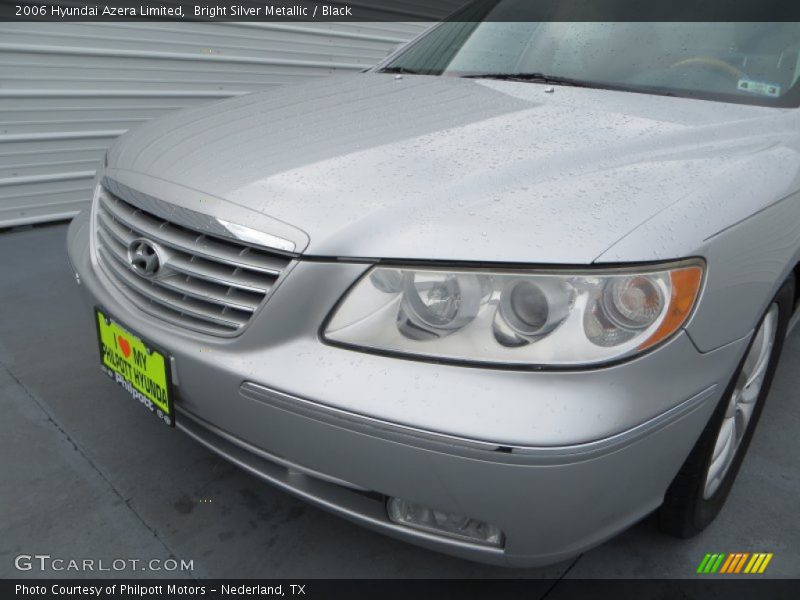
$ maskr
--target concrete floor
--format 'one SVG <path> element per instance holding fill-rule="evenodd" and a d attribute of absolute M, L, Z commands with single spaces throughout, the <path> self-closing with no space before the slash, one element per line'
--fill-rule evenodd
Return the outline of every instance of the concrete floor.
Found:
<path fill-rule="evenodd" d="M 572 561 L 542 569 L 512 570 L 475 564 L 426 551 L 373 533 L 301 502 L 236 469 L 180 433 L 164 427 L 100 373 L 91 320 L 70 272 L 65 253 L 65 225 L 0 233 L 0 516 L 0 577 L 25 576 L 13 568 L 15 555 L 43 553 L 66 558 L 165 558 L 171 556 L 194 561 L 193 577 L 282 578 L 339 577 L 518 577 L 531 578 L 634 577 L 691 577 L 705 552 L 767 551 L 776 553 L 767 573 L 772 576 L 800 577 L 800 398 L 800 333 L 790 337 L 768 405 L 732 495 L 718 520 L 699 538 L 681 541 L 661 535 L 648 519 L 600 547 Z M 133 571 L 128 575 L 155 577 Z M 82 575 L 60 571 L 59 576 Z"/>

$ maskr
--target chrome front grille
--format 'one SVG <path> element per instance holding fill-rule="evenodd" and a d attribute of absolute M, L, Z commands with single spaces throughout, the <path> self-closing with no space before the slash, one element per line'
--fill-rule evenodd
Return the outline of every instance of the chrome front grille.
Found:
<path fill-rule="evenodd" d="M 197 331 L 219 335 L 235 334 L 246 325 L 291 261 L 288 257 L 249 245 L 182 226 L 144 211 L 101 188 L 95 215 L 97 257 L 106 272 L 122 291 L 142 310 L 163 319 Z M 157 273 L 151 277 L 141 275 L 132 268 L 128 249 L 133 241 L 143 239 L 158 248 L 160 266 Z"/>

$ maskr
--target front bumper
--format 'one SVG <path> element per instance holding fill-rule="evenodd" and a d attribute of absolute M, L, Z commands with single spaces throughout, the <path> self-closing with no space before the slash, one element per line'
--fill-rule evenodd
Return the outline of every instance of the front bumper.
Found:
<path fill-rule="evenodd" d="M 325 345 L 319 340 L 318 326 L 344 291 L 369 266 L 362 264 L 299 262 L 240 337 L 224 339 L 189 332 L 145 315 L 122 296 L 89 257 L 89 221 L 85 213 L 73 222 L 68 239 L 69 258 L 91 302 L 105 307 L 124 323 L 172 355 L 178 426 L 197 440 L 251 472 L 292 493 L 364 525 L 412 542 L 469 559 L 515 566 L 533 566 L 564 560 L 614 535 L 655 509 L 706 423 L 743 351 L 746 339 L 701 355 L 683 333 L 656 351 L 622 365 L 589 371 L 535 372 L 438 365 L 360 353 Z M 506 534 L 503 548 L 484 546 L 406 528 L 388 521 L 384 505 L 386 496 L 399 497 L 494 524 Z"/>

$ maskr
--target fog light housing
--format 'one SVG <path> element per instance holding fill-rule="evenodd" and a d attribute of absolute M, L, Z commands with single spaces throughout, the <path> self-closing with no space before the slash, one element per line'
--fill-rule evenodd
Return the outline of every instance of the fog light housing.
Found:
<path fill-rule="evenodd" d="M 387 513 L 390 520 L 399 524 L 420 530 L 485 545 L 499 547 L 503 546 L 503 534 L 496 526 L 464 516 L 450 513 L 398 498 L 391 497 L 387 503 Z"/>

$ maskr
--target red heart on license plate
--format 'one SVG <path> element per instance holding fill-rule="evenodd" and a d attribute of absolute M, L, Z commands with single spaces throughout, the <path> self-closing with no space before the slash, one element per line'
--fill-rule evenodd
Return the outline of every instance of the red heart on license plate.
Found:
<path fill-rule="evenodd" d="M 126 359 L 131 355 L 131 350 L 130 343 L 126 339 L 118 335 L 118 343 L 121 350 Z"/>

